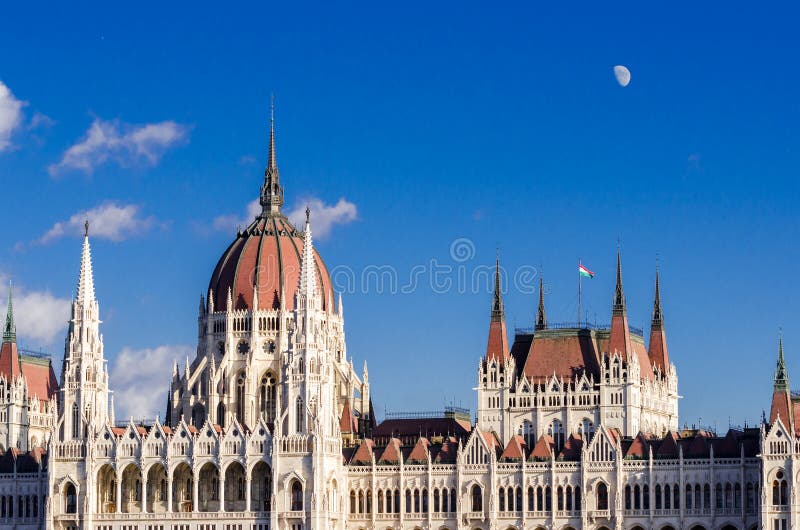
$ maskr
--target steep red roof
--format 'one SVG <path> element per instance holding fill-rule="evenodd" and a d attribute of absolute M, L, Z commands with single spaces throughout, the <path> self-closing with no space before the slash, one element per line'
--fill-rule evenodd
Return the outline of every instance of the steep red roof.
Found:
<path fill-rule="evenodd" d="M 559 460 L 572 461 L 576 461 L 580 460 L 582 447 L 584 442 L 581 435 L 576 435 L 574 434 L 569 436 L 561 452 L 558 457 Z"/>
<path fill-rule="evenodd" d="M 542 435 L 535 445 L 530 455 L 530 460 L 545 460 L 550 459 L 553 453 L 554 443 L 552 437 L 546 435 Z"/>
<path fill-rule="evenodd" d="M 648 355 L 651 364 L 655 365 L 663 374 L 669 365 L 669 360 L 666 337 L 666 333 L 662 325 L 657 328 L 652 326 L 650 337 Z"/>
<path fill-rule="evenodd" d="M 374 442 L 370 439 L 364 439 L 361 443 L 349 462 L 353 464 L 367 465 L 372 463 L 372 457 Z"/>
<path fill-rule="evenodd" d="M 22 374 L 22 370 L 19 360 L 19 356 L 16 342 L 8 341 L 4 341 L 0 347 L 0 374 L 4 375 L 9 381 L 18 377 Z"/>
<path fill-rule="evenodd" d="M 534 381 L 550 378 L 555 374 L 558 378 L 571 379 L 575 376 L 584 373 L 594 375 L 595 380 L 599 380 L 599 367 L 596 341 L 594 332 L 584 329 L 565 329 L 561 330 L 543 330 L 535 332 L 525 363 L 523 373 Z"/>
<path fill-rule="evenodd" d="M 400 463 L 402 454 L 400 441 L 396 438 L 392 438 L 387 445 L 378 459 L 379 462 L 386 463 Z"/>
<path fill-rule="evenodd" d="M 655 457 L 666 458 L 677 458 L 679 455 L 678 444 L 677 442 L 678 438 L 677 434 L 672 431 L 668 431 L 658 448 L 654 454 Z"/>
<path fill-rule="evenodd" d="M 352 412 L 349 399 L 346 399 L 343 407 L 342 414 L 340 421 L 340 431 L 343 433 L 358 433 L 358 427 L 357 422 Z"/>
<path fill-rule="evenodd" d="M 430 443 L 427 439 L 420 437 L 415 445 L 413 449 L 407 457 L 406 461 L 410 463 L 424 463 L 428 462 L 428 448 Z"/>
<path fill-rule="evenodd" d="M 23 375 L 26 380 L 28 388 L 29 396 L 37 396 L 40 401 L 48 401 L 57 395 L 58 391 L 58 382 L 50 360 L 23 355 L 19 357 Z"/>
<path fill-rule="evenodd" d="M 525 455 L 525 449 L 526 445 L 523 437 L 519 435 L 516 435 L 511 437 L 505 449 L 501 455 L 500 460 L 505 461 L 520 461 L 524 459 Z"/>
<path fill-rule="evenodd" d="M 504 361 L 509 358 L 509 349 L 505 319 L 498 321 L 492 321 L 490 325 L 486 353 L 487 360 L 499 360 Z"/>
<path fill-rule="evenodd" d="M 647 438 L 640 432 L 633 440 L 624 455 L 627 458 L 640 459 L 649 457 L 648 443 Z"/>
<path fill-rule="evenodd" d="M 791 424 L 792 419 L 791 412 L 793 408 L 790 404 L 790 394 L 788 390 L 777 390 L 773 392 L 772 402 L 770 412 L 770 423 L 774 423 L 779 415 L 784 425 L 788 428 Z"/>

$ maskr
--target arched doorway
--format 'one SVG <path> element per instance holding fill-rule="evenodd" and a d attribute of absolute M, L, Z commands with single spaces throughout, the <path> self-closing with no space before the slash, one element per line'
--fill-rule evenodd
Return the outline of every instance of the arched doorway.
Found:
<path fill-rule="evenodd" d="M 134 464 L 129 464 L 123 471 L 121 480 L 122 482 L 122 488 L 121 511 L 124 513 L 137 513 L 141 512 L 142 492 L 142 477 L 140 469 Z"/>
<path fill-rule="evenodd" d="M 146 501 L 147 511 L 151 513 L 162 513 L 167 511 L 167 476 L 165 468 L 158 462 L 149 468 L 147 475 Z"/>
<path fill-rule="evenodd" d="M 185 463 L 180 463 L 174 470 L 172 474 L 173 480 L 173 490 L 172 499 L 173 505 L 172 509 L 176 512 L 189 512 L 193 511 L 193 477 L 191 468 Z"/>
<path fill-rule="evenodd" d="M 253 468 L 251 472 L 251 510 L 255 512 L 267 512 L 271 511 L 272 482 L 272 473 L 267 463 L 263 461 L 259 461 Z"/>
<path fill-rule="evenodd" d="M 224 508 L 226 511 L 239 512 L 247 510 L 246 501 L 246 485 L 244 467 L 238 462 L 233 462 L 225 469 L 225 476 Z"/>
<path fill-rule="evenodd" d="M 116 474 L 112 466 L 105 463 L 99 470 L 97 474 L 97 511 L 100 513 L 116 513 Z"/>
<path fill-rule="evenodd" d="M 213 463 L 208 462 L 201 467 L 198 482 L 198 511 L 206 512 L 219 511 L 219 472 L 217 468 Z"/>

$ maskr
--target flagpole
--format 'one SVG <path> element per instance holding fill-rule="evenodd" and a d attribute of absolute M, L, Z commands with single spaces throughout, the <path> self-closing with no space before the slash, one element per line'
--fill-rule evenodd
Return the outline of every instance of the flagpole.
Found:
<path fill-rule="evenodd" d="M 580 329 L 581 315 L 581 284 L 582 276 L 580 268 L 581 266 L 581 261 L 579 257 L 579 271 L 578 300 L 578 326 Z"/>

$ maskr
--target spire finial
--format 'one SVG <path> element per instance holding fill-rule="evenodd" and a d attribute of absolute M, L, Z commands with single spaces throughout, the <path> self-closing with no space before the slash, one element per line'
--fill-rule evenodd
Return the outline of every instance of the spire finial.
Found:
<path fill-rule="evenodd" d="M 310 209 L 308 205 L 307 206 L 305 210 L 306 218 L 306 222 L 307 224 L 310 223 Z"/>
<path fill-rule="evenodd" d="M 660 289 L 659 270 L 657 264 L 656 268 L 655 281 L 654 308 L 653 306 L 652 325 L 659 325 L 663 324 L 663 315 L 661 303 L 660 293 Z"/>
<path fill-rule="evenodd" d="M 779 334 L 779 349 L 774 381 L 774 386 L 775 390 L 788 390 L 789 386 L 788 376 L 785 364 L 782 339 L 782 330 Z"/>
<path fill-rule="evenodd" d="M 613 307 L 613 313 L 626 313 L 626 308 L 624 292 L 622 280 L 621 253 L 620 246 L 618 241 L 616 275 L 616 283 Z"/>
<path fill-rule="evenodd" d="M 312 238 L 310 220 L 310 210 L 307 206 L 306 211 L 306 223 L 303 238 L 303 245 L 299 285 L 299 292 L 304 294 L 308 299 L 315 298 L 317 287 L 316 268 L 314 258 L 313 242 Z"/>
<path fill-rule="evenodd" d="M 12 295 L 12 285 L 9 280 L 8 297 L 7 312 L 4 330 L 2 339 L 4 343 L 12 342 L 16 342 L 16 331 L 13 312 Z"/>
<path fill-rule="evenodd" d="M 544 276 L 540 275 L 539 290 L 539 302 L 537 311 L 537 315 L 535 324 L 534 331 L 537 331 L 547 329 L 547 322 L 545 310 L 544 299 L 543 277 Z"/>
<path fill-rule="evenodd" d="M 504 316 L 504 312 L 502 296 L 501 278 L 499 260 L 499 248 L 497 251 L 494 284 L 494 290 L 491 317 L 491 321 L 498 321 L 502 320 Z"/>
<path fill-rule="evenodd" d="M 261 188 L 260 203 L 262 206 L 262 218 L 271 215 L 280 214 L 284 196 L 282 187 L 279 181 L 279 173 L 276 159 L 275 136 L 274 113 L 274 95 L 271 95 L 270 106 L 270 133 L 269 142 L 268 161 L 263 184 Z"/>
<path fill-rule="evenodd" d="M 89 229 L 89 221 L 87 217 L 84 224 L 85 231 L 84 236 L 84 237 L 88 237 Z"/>

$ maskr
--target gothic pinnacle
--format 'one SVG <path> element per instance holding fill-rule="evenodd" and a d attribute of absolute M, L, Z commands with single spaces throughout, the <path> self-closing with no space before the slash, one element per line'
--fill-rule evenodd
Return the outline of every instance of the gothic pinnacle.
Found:
<path fill-rule="evenodd" d="M 503 302 L 502 298 L 499 256 L 496 259 L 496 264 L 494 282 L 494 290 L 491 314 L 491 321 L 499 321 L 503 319 L 504 315 Z"/>
<path fill-rule="evenodd" d="M 271 97 L 270 116 L 270 131 L 268 160 L 264 178 L 264 182 L 261 188 L 260 199 L 260 203 L 262 207 L 262 217 L 279 214 L 284 201 L 283 189 L 280 184 L 279 177 L 279 172 L 276 159 L 275 136 L 274 113 L 274 96 Z"/>
<path fill-rule="evenodd" d="M 16 331 L 13 312 L 12 295 L 12 285 L 9 281 L 7 312 L 3 334 L 3 339 L 1 340 L 5 343 L 10 342 L 16 342 Z"/>
<path fill-rule="evenodd" d="M 535 325 L 535 331 L 547 329 L 547 322 L 545 310 L 544 299 L 543 278 L 544 277 L 540 276 L 539 289 L 539 300 Z"/>
<path fill-rule="evenodd" d="M 621 255 L 620 248 L 618 247 L 617 257 L 616 278 L 616 283 L 613 306 L 613 312 L 616 313 L 621 314 L 626 312 L 625 298 L 622 280 Z"/>

